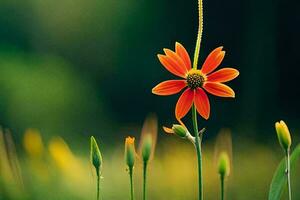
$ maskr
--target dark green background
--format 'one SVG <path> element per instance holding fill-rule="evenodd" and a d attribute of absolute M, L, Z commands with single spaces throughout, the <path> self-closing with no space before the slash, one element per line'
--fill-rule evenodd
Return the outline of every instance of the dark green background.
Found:
<path fill-rule="evenodd" d="M 149 111 L 157 113 L 160 125 L 174 123 L 174 109 L 178 95 L 168 98 L 151 95 L 151 88 L 161 81 L 174 78 L 159 63 L 156 54 L 162 52 L 162 48 L 174 48 L 175 41 L 180 41 L 193 56 L 197 30 L 197 1 L 174 1 L 155 0 L 147 1 L 129 0 L 125 1 L 109 0 L 76 0 L 72 1 L 34 0 L 21 1 L 13 0 L 1 0 L 0 6 L 0 123 L 5 127 L 11 128 L 16 134 L 21 134 L 27 126 L 40 129 L 44 135 L 59 134 L 66 136 L 97 134 L 106 140 L 120 141 L 128 133 L 138 134 L 138 128 Z M 274 122 L 283 118 L 293 130 L 299 129 L 300 93 L 298 80 L 299 74 L 299 32 L 300 16 L 298 12 L 299 2 L 295 0 L 289 1 L 270 0 L 234 1 L 215 0 L 204 2 L 204 30 L 199 63 L 203 61 L 210 51 L 222 44 L 227 53 L 221 66 L 238 68 L 240 76 L 229 84 L 236 92 L 236 99 L 225 99 L 209 96 L 212 104 L 210 121 L 201 121 L 201 125 L 208 127 L 212 136 L 221 127 L 229 127 L 235 130 L 234 134 L 245 137 L 274 140 Z"/>

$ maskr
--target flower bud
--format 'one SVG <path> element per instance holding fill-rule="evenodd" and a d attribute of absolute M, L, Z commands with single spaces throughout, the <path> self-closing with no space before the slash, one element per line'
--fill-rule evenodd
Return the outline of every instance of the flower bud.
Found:
<path fill-rule="evenodd" d="M 142 156 L 143 160 L 145 163 L 149 161 L 152 151 L 152 147 L 153 143 L 152 138 L 150 134 L 147 134 L 143 140 L 142 147 Z"/>
<path fill-rule="evenodd" d="M 133 137 L 127 137 L 125 140 L 125 159 L 126 163 L 130 169 L 131 168 L 134 166 L 135 160 L 135 143 L 134 145 L 135 138 Z"/>
<path fill-rule="evenodd" d="M 187 129 L 181 125 L 177 124 L 174 124 L 172 127 L 172 129 L 176 135 L 178 135 L 180 137 L 185 138 L 187 135 Z"/>
<path fill-rule="evenodd" d="M 275 125 L 276 130 L 279 142 L 283 149 L 287 151 L 290 147 L 292 142 L 291 140 L 291 136 L 288 128 L 284 121 L 281 120 L 280 122 L 276 122 Z"/>
<path fill-rule="evenodd" d="M 219 156 L 218 163 L 218 172 L 222 177 L 229 176 L 230 170 L 230 162 L 228 154 L 225 152 L 221 152 Z"/>
<path fill-rule="evenodd" d="M 92 135 L 91 138 L 91 151 L 90 153 L 91 161 L 96 170 L 97 174 L 97 175 L 101 175 L 102 163 L 102 156 L 96 141 L 94 137 Z"/>
<path fill-rule="evenodd" d="M 169 134 L 175 134 L 180 137 L 184 138 L 187 137 L 188 133 L 187 129 L 183 126 L 178 124 L 173 124 L 172 128 L 164 127 L 163 128 L 164 131 Z"/>

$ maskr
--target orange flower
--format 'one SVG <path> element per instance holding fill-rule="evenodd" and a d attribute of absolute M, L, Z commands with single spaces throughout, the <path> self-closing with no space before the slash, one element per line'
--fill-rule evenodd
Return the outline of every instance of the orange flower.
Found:
<path fill-rule="evenodd" d="M 188 112 L 193 104 L 193 102 L 198 112 L 203 118 L 208 119 L 210 115 L 210 105 L 208 97 L 205 91 L 216 96 L 225 97 L 235 97 L 234 91 L 228 86 L 222 83 L 232 80 L 239 75 L 239 71 L 232 68 L 223 68 L 215 72 L 213 72 L 221 63 L 225 55 L 225 51 L 221 51 L 223 47 L 218 47 L 209 54 L 200 70 L 192 68 L 190 58 L 185 48 L 180 43 L 176 42 L 175 48 L 175 52 L 169 49 L 164 49 L 165 55 L 158 54 L 158 57 L 162 65 L 171 73 L 185 79 L 181 80 L 170 80 L 162 82 L 152 89 L 152 93 L 158 95 L 170 95 L 175 94 L 186 88 L 180 97 L 176 105 L 175 112 L 177 120 L 183 118 Z"/>

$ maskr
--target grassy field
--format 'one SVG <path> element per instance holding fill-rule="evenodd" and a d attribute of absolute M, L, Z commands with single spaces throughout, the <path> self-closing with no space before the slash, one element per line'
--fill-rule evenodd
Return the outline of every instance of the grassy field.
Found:
<path fill-rule="evenodd" d="M 1 169 L 1 188 L 0 199 L 33 199 L 65 199 L 91 200 L 96 198 L 96 178 L 89 160 L 89 146 L 82 146 L 82 149 L 73 149 L 61 137 L 55 137 L 47 141 L 42 141 L 37 132 L 30 130 L 36 134 L 27 134 L 23 141 L 23 145 L 17 147 L 16 152 L 9 133 L 1 134 Z M 149 171 L 149 199 L 162 200 L 177 200 L 196 199 L 197 192 L 197 179 L 194 148 L 183 140 L 173 137 L 165 141 L 158 141 L 154 159 L 150 162 Z M 233 147 L 233 163 L 232 172 L 227 181 L 227 191 L 228 199 L 234 200 L 267 199 L 270 182 L 275 169 L 282 156 L 279 147 L 243 141 Z M 112 146 L 108 149 L 102 149 L 103 157 L 103 177 L 101 181 L 101 195 L 104 199 L 117 200 L 129 199 L 129 179 L 124 160 L 124 146 Z M 214 145 L 210 143 L 204 143 L 203 151 L 204 159 L 203 163 L 204 183 L 204 194 L 207 199 L 219 199 L 219 187 L 220 187 L 214 159 Z M 134 179 L 137 199 L 141 199 L 142 165 L 140 161 L 135 167 L 135 175 Z M 298 199 L 300 195 L 298 190 L 300 174 L 298 168 L 292 172 L 293 178 L 292 184 L 294 199 Z"/>

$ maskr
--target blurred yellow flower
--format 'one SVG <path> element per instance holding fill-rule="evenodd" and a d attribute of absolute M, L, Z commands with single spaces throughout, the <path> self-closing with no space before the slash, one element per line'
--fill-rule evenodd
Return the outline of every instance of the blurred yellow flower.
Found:
<path fill-rule="evenodd" d="M 36 129 L 27 129 L 25 132 L 23 140 L 23 145 L 25 150 L 30 156 L 35 157 L 40 157 L 43 155 L 44 147 L 41 136 L 40 132 Z"/>
<path fill-rule="evenodd" d="M 69 189 L 74 192 L 78 194 L 76 195 L 83 196 L 90 188 L 88 187 L 89 183 L 88 180 L 90 179 L 86 178 L 90 175 L 85 167 L 81 161 L 79 157 L 78 158 L 74 155 L 66 142 L 60 137 L 55 137 L 50 140 L 48 148 L 51 157 L 53 161 L 55 166 L 58 168 L 61 173 L 61 178 Z"/>
<path fill-rule="evenodd" d="M 58 137 L 56 137 L 51 140 L 49 144 L 49 151 L 52 158 L 57 166 L 62 170 L 64 170 L 68 171 L 68 169 L 74 169 L 75 166 L 78 165 L 77 161 L 75 157 L 71 151 L 68 146 L 62 138 Z"/>

